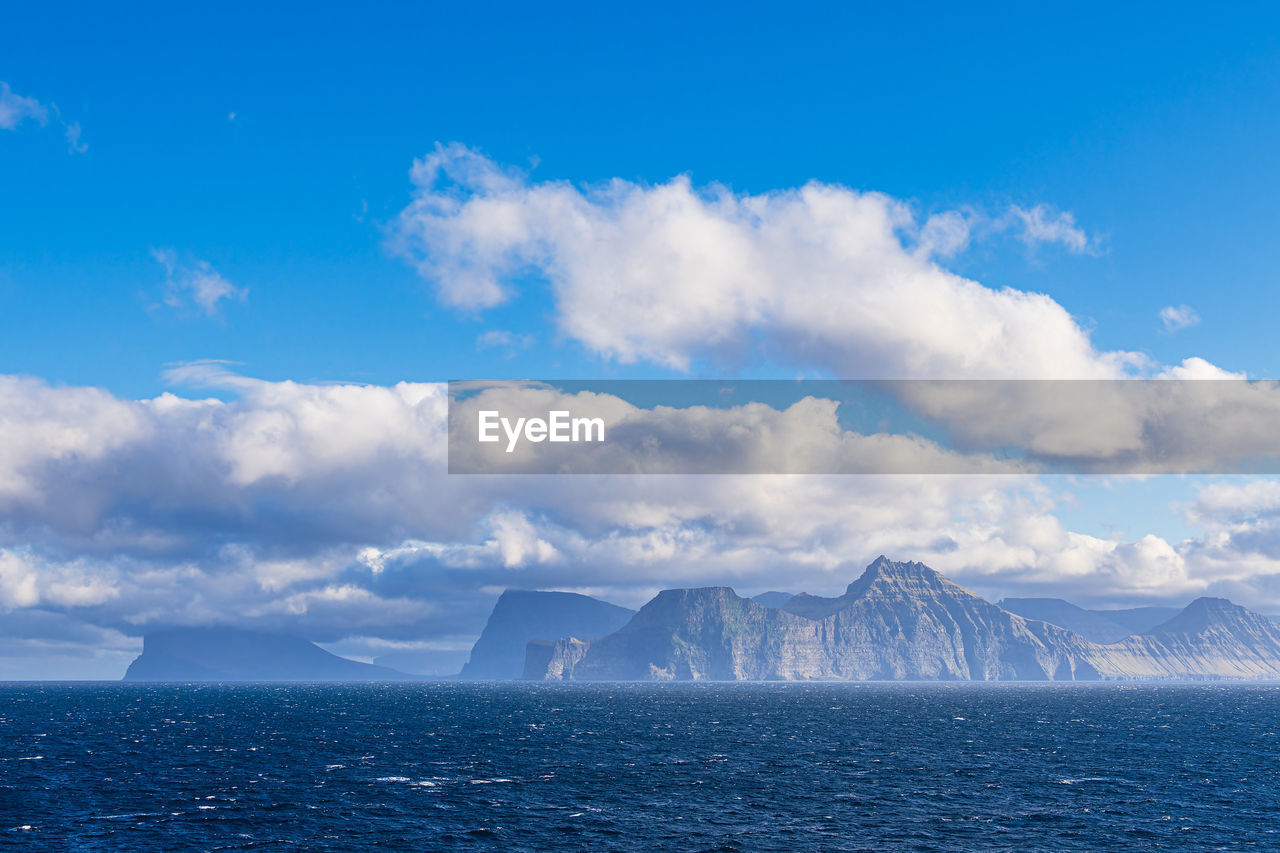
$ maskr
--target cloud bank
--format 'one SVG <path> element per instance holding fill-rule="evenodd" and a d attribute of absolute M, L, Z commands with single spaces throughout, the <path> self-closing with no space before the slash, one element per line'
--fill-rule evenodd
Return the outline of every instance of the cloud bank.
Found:
<path fill-rule="evenodd" d="M 117 642 L 159 625 L 225 623 L 298 631 L 323 641 L 349 640 L 373 651 L 406 641 L 468 645 L 501 588 L 570 588 L 636 606 L 663 587 L 730 583 L 747 593 L 777 587 L 837 592 L 880 552 L 924 560 L 987 594 L 1053 594 L 1106 602 L 1178 600 L 1216 589 L 1257 607 L 1280 601 L 1273 496 L 1265 487 L 1207 490 L 1195 511 L 1206 536 L 1175 544 L 1151 535 L 1128 541 L 1101 539 L 1066 530 L 1053 514 L 1059 494 L 1036 479 L 1014 476 L 713 476 L 451 477 L 445 473 L 446 392 L 442 385 L 403 383 L 391 387 L 267 382 L 234 375 L 215 363 L 176 369 L 173 380 L 214 387 L 235 397 L 229 401 L 170 395 L 129 401 L 95 388 L 58 387 L 30 378 L 0 377 L 0 571 L 0 622 L 11 643 L 68 643 L 72 635 Z"/>

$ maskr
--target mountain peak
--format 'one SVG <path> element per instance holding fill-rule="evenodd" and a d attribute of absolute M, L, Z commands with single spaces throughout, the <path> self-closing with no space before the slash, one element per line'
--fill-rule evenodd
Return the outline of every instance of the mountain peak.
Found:
<path fill-rule="evenodd" d="M 1176 615 L 1145 633 L 1151 634 L 1190 633 L 1202 631 L 1213 626 L 1252 621 L 1254 616 L 1249 610 L 1226 599 L 1206 596 L 1195 599 Z"/>
<path fill-rule="evenodd" d="M 725 586 L 708 586 L 693 588 L 676 588 L 664 590 L 642 608 L 641 612 L 714 605 L 743 600 L 732 588 Z"/>
<path fill-rule="evenodd" d="M 921 562 L 913 561 L 900 562 L 892 560 L 881 554 L 865 568 L 863 575 L 849 585 L 846 590 L 846 596 L 859 593 L 873 582 L 880 579 L 895 581 L 924 582 L 932 584 L 943 580 L 941 575 Z"/>

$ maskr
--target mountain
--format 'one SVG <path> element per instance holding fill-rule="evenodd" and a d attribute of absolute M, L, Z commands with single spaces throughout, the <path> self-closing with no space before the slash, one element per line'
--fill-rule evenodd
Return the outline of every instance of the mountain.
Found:
<path fill-rule="evenodd" d="M 1028 619 L 1043 621 L 1070 630 L 1092 641 L 1100 643 L 1113 643 L 1139 632 L 1099 612 L 1085 609 L 1061 599 L 1047 598 L 1008 598 L 1000 601 L 997 606 Z"/>
<path fill-rule="evenodd" d="M 837 598 L 797 594 L 781 609 L 768 607 L 721 587 L 662 591 L 619 630 L 593 640 L 572 636 L 528 646 L 526 677 L 559 680 L 1078 680 L 1226 678 L 1280 679 L 1280 624 L 1221 599 L 1201 599 L 1147 633 L 1104 644 L 1057 625 L 1013 613 L 962 588 L 921 563 L 892 561 L 880 556 Z"/>
<path fill-rule="evenodd" d="M 158 631 L 145 635 L 142 654 L 129 665 L 124 681 L 356 681 L 401 680 L 412 677 L 395 670 L 336 656 L 303 639 L 275 634 L 221 627 L 179 628 Z"/>
<path fill-rule="evenodd" d="M 920 563 L 897 563 L 881 556 L 837 599 L 798 594 L 782 610 L 765 607 L 722 587 L 663 591 L 618 632 L 592 641 L 560 640 L 548 661 L 544 676 L 582 680 L 742 680 L 746 679 L 963 680 L 1097 678 L 1088 641 L 1058 627 L 1022 619 L 956 585 Z"/>
<path fill-rule="evenodd" d="M 752 600 L 767 607 L 778 608 L 782 608 L 795 596 L 791 593 L 776 591 L 768 591 L 752 597 Z"/>
<path fill-rule="evenodd" d="M 461 673 L 461 678 L 479 680 L 520 678 L 525 671 L 526 651 L 530 642 L 569 636 L 588 638 L 598 637 L 618 630 L 634 615 L 634 611 L 587 596 L 573 593 L 514 590 L 506 590 L 499 598 Z"/>
<path fill-rule="evenodd" d="M 1150 678 L 1214 678 L 1268 680 L 1280 679 L 1280 623 L 1221 598 L 1202 597 L 1194 601 L 1171 619 L 1142 634 L 1128 639 L 1122 644 L 1139 662 L 1151 662 Z"/>
<path fill-rule="evenodd" d="M 1082 608 L 1061 599 L 1049 598 L 1007 598 L 999 602 L 999 606 L 1025 618 L 1043 621 L 1068 629 L 1096 642 L 1111 643 L 1148 630 L 1176 615 L 1180 610 L 1169 607 L 1144 607 L 1116 610 L 1093 610 Z"/>
<path fill-rule="evenodd" d="M 1134 633 L 1143 633 L 1172 618 L 1180 612 L 1179 608 L 1171 607 L 1149 606 L 1125 609 L 1105 610 L 1096 610 L 1092 611 L 1114 622 L 1124 626 Z"/>

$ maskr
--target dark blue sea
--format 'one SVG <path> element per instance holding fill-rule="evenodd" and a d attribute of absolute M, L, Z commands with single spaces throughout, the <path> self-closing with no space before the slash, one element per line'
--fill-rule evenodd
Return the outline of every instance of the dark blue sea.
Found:
<path fill-rule="evenodd" d="M 629 851 L 1002 850 L 1280 848 L 1280 688 L 1268 686 L 1063 686 L 799 684 L 569 685 L 427 683 L 362 685 L 0 684 L 0 846 L 37 851 L 334 850 L 625 850 Z"/>

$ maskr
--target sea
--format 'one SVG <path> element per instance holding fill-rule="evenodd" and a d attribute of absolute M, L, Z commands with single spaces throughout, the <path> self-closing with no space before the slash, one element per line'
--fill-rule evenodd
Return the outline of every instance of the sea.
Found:
<path fill-rule="evenodd" d="M 386 684 L 222 684 L 32 683 L 0 685 L 0 848 L 39 851 L 315 850 L 320 851 L 700 851 L 1280 849 L 1280 687 L 1239 685 L 763 684 L 572 684 L 426 682 Z"/>

